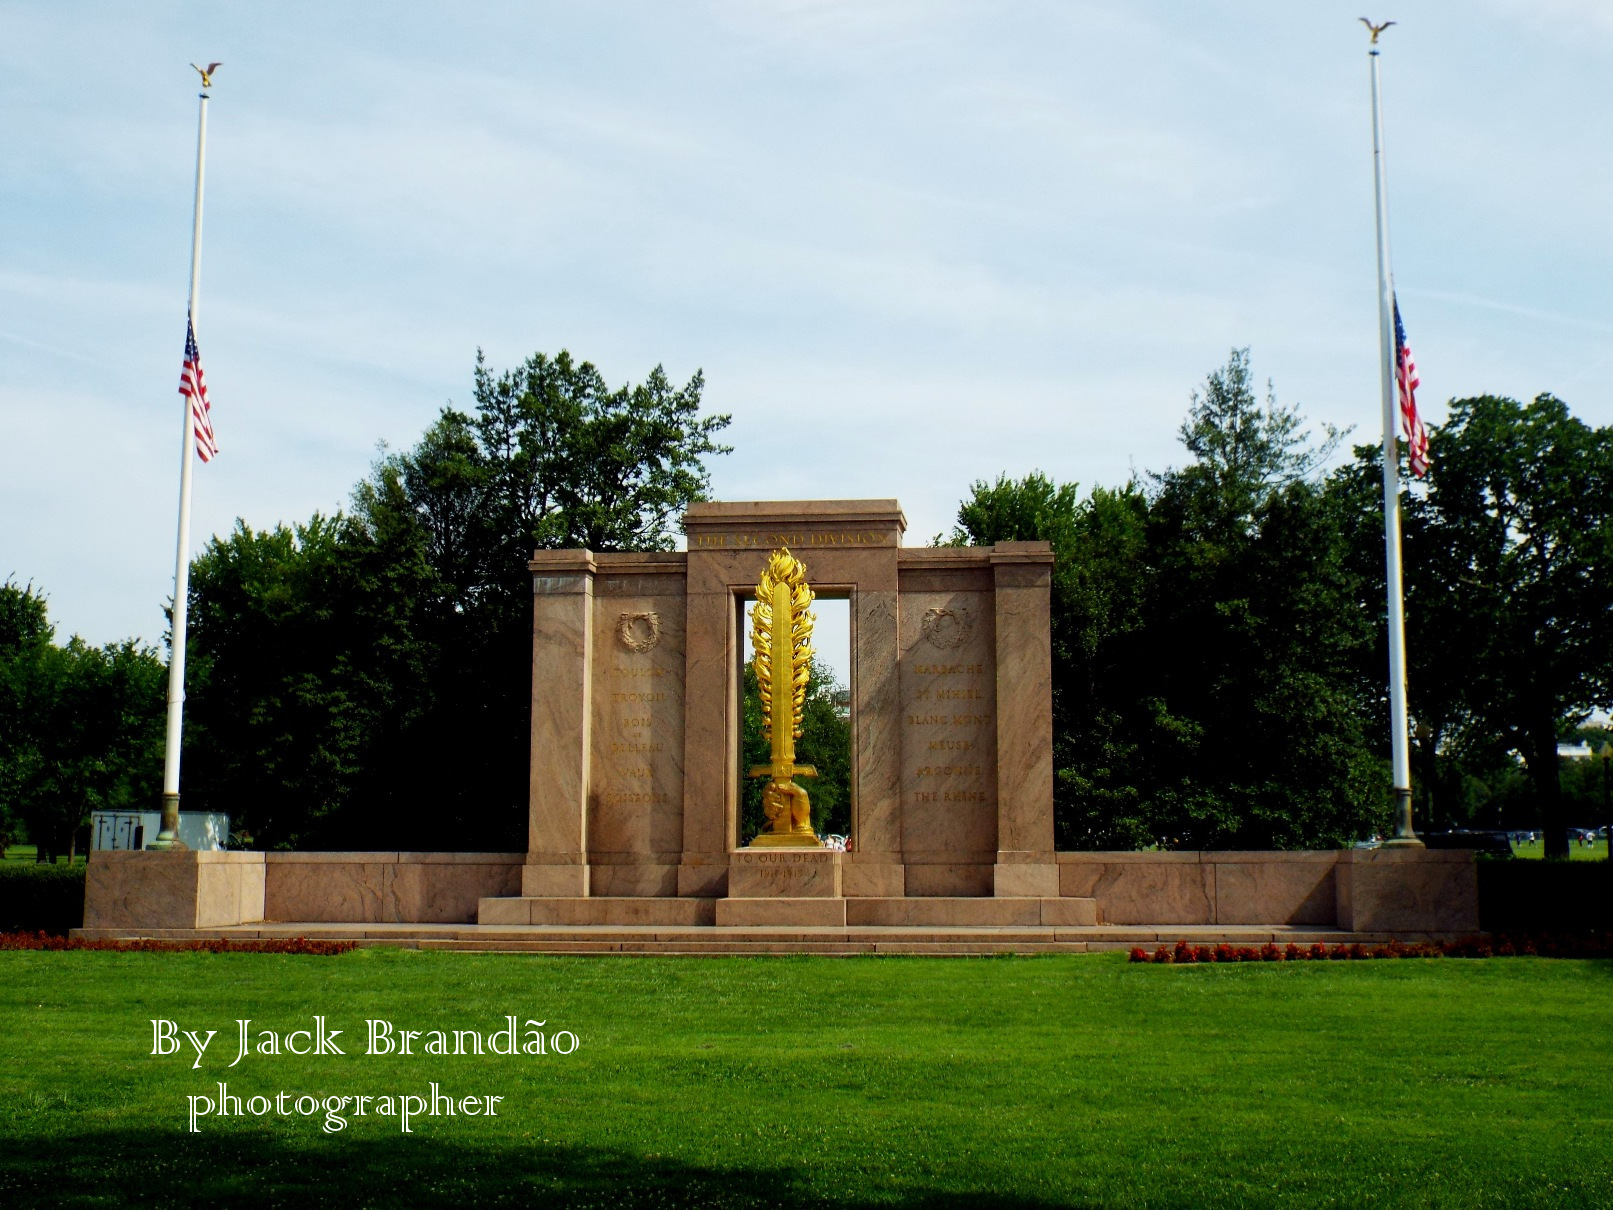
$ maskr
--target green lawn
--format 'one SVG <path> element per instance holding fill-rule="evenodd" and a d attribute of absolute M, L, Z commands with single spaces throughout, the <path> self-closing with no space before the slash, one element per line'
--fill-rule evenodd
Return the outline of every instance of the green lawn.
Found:
<path fill-rule="evenodd" d="M 202 954 L 0 953 L 0 1205 L 453 1206 L 707 1206 L 890 1205 L 1055 1206 L 1540 1206 L 1613 1204 L 1613 964 L 1526 959 L 1133 967 L 1119 955 L 996 959 L 576 958 L 367 951 L 334 958 Z M 186 1096 L 211 1092 L 222 1078 L 234 1093 L 423 1093 L 429 1079 L 451 1093 L 505 1096 L 497 1118 L 426 1118 L 404 1136 L 396 1118 L 352 1117 L 341 1134 L 322 1134 L 317 1116 L 201 1122 L 201 1134 L 187 1134 Z M 494 1029 L 506 1012 L 576 1032 L 582 1045 L 572 1056 L 364 1057 L 363 1020 L 374 1015 L 411 1029 Z M 339 1030 L 346 1057 L 249 1056 L 235 1068 L 235 1017 L 281 1032 L 307 1027 L 317 1011 Z M 204 1058 L 151 1058 L 151 1017 L 218 1033 Z"/>
<path fill-rule="evenodd" d="M 37 849 L 32 845 L 19 845 L 15 844 L 7 847 L 2 860 L 8 863 L 36 863 Z M 81 852 L 76 856 L 74 864 L 83 865 L 88 861 L 88 854 Z M 58 864 L 68 864 L 67 857 L 63 855 L 58 859 Z"/>
<path fill-rule="evenodd" d="M 1570 844 L 1570 860 L 1579 861 L 1604 861 L 1607 857 L 1607 841 L 1598 838 L 1591 846 L 1583 846 L 1576 842 Z M 1544 859 L 1544 841 L 1535 841 L 1527 843 L 1513 842 L 1513 854 L 1519 858 Z"/>

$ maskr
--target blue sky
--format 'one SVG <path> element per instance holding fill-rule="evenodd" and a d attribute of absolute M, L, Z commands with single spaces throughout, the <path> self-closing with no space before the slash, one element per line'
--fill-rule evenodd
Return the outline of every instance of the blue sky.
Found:
<path fill-rule="evenodd" d="M 1373 440 L 1378 407 L 1366 38 L 1353 7 L 1319 3 L 855 3 L 245 4 L 0 3 L 0 571 L 45 588 L 62 633 L 158 641 L 171 587 L 196 92 L 188 61 L 222 60 L 212 104 L 200 336 L 223 453 L 196 474 L 195 546 L 241 517 L 256 527 L 341 507 L 383 442 L 406 447 L 446 401 L 466 402 L 476 347 L 497 367 L 565 346 L 621 384 L 661 363 L 680 382 L 702 368 L 711 409 L 733 413 L 732 454 L 712 466 L 718 498 L 899 497 L 916 543 L 947 527 L 971 479 L 1037 469 L 1091 486 L 1180 460 L 1175 434 L 1195 385 L 1242 344 L 1282 399 Z M 1613 6 L 1597 0 L 1400 0 L 1384 50 L 1395 275 L 1429 414 L 1462 394 L 1558 392 L 1587 421 L 1613 423 Z"/>

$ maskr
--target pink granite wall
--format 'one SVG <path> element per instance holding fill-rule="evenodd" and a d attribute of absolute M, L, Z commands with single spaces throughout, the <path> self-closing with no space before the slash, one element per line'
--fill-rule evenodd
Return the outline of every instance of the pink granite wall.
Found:
<path fill-rule="evenodd" d="M 1416 928 L 1437 932 L 1465 932 L 1478 930 L 1479 905 L 1475 864 L 1472 853 L 1459 850 L 1383 849 L 1341 852 L 1336 870 L 1339 927 L 1356 931 L 1403 931 Z"/>
<path fill-rule="evenodd" d="M 1374 851 L 1277 852 L 1067 852 L 1057 854 L 1061 897 L 1095 905 L 1099 923 L 1122 925 L 1308 925 L 1371 933 L 1468 933 L 1479 929 L 1476 869 L 1471 852 L 1385 849 Z M 267 921 L 325 923 L 473 923 L 481 901 L 519 897 L 526 854 L 379 853 L 99 852 L 90 855 L 84 924 L 87 929 L 194 929 Z M 834 854 L 836 871 L 848 855 Z"/>
<path fill-rule="evenodd" d="M 1104 924 L 1280 924 L 1334 926 L 1356 931 L 1435 932 L 1475 931 L 1479 928 L 1476 870 L 1472 853 L 1448 850 L 1386 849 L 1371 851 L 1259 852 L 1059 852 L 1061 895 L 1097 899 Z"/>
<path fill-rule="evenodd" d="M 95 851 L 90 854 L 87 872 L 84 928 L 190 929 L 234 925 L 263 918 L 265 871 L 263 853 L 194 851 Z"/>
<path fill-rule="evenodd" d="M 435 923 L 470 923 L 476 921 L 479 899 L 520 895 L 524 854 L 450 853 L 325 853 L 285 852 L 262 854 L 265 863 L 264 920 L 292 922 Z"/>

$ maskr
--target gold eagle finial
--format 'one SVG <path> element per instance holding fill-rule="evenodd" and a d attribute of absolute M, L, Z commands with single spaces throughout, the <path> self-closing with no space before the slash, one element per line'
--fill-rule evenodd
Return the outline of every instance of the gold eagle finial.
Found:
<path fill-rule="evenodd" d="M 212 74 L 221 66 L 221 62 L 211 62 L 205 68 L 193 63 L 190 65 L 200 74 L 203 88 L 210 88 L 212 84 Z"/>
<path fill-rule="evenodd" d="M 1388 21 L 1375 25 L 1366 17 L 1361 17 L 1360 21 L 1367 27 L 1371 34 L 1371 45 L 1376 45 L 1380 34 L 1385 30 L 1397 22 L 1392 21 Z"/>

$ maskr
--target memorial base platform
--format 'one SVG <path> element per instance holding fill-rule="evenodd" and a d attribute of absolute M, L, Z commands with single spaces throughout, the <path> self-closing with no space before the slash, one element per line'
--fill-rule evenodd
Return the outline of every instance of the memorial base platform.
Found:
<path fill-rule="evenodd" d="M 1324 928 L 1169 925 L 1150 926 L 1036 927 L 759 926 L 551 925 L 508 926 L 449 924 L 334 924 L 318 922 L 284 922 L 197 929 L 77 929 L 72 935 L 83 938 L 176 940 L 301 938 L 352 941 L 361 946 L 554 954 L 722 955 L 807 954 L 836 955 L 896 954 L 946 956 L 1008 954 L 1083 953 L 1172 945 L 1183 938 L 1193 944 L 1261 945 L 1267 943 L 1381 944 L 1391 940 L 1452 940 L 1470 934 L 1355 932 Z"/>
<path fill-rule="evenodd" d="M 1480 929 L 1474 856 L 1461 850 L 1387 850 L 1286 853 L 1058 853 L 1059 896 L 1026 894 L 1018 884 L 979 896 L 846 894 L 848 875 L 859 868 L 841 853 L 739 852 L 714 893 L 683 896 L 534 895 L 525 889 L 522 854 L 95 852 L 88 863 L 84 937 L 334 937 L 374 944 L 444 945 L 572 952 L 899 952 L 967 953 L 1080 951 L 1199 937 L 1236 941 L 1415 939 L 1471 936 Z"/>

